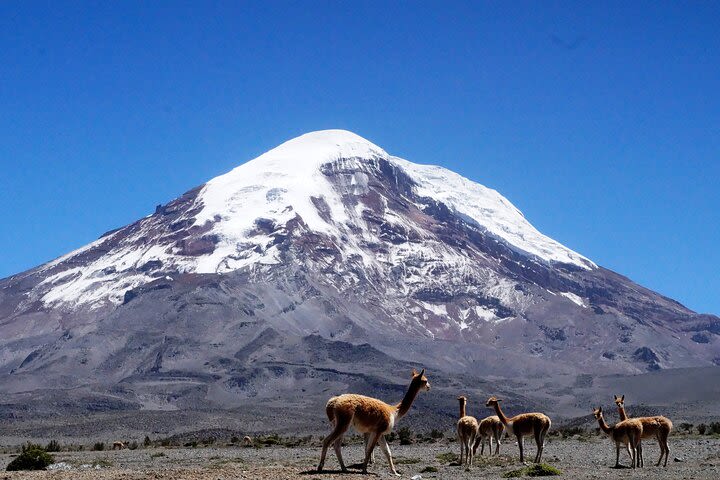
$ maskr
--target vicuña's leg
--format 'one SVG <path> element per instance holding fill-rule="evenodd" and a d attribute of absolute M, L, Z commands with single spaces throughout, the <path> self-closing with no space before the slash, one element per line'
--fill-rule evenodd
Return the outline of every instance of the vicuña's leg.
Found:
<path fill-rule="evenodd" d="M 666 453 L 667 443 L 667 438 L 663 438 L 663 434 L 660 432 L 658 432 L 657 438 L 661 453 L 659 458 L 655 466 L 659 466 L 662 462 L 663 458 L 664 457 Z M 666 467 L 666 462 L 665 465 Z"/>
<path fill-rule="evenodd" d="M 458 441 L 460 448 L 459 465 L 463 465 L 464 454 L 465 444 L 465 440 L 459 428 L 458 429 Z"/>
<path fill-rule="evenodd" d="M 465 439 L 465 470 L 470 470 L 470 465 L 472 462 L 472 450 L 470 447 L 470 442 L 473 442 L 475 439 L 470 436 L 470 437 Z"/>
<path fill-rule="evenodd" d="M 536 443 L 537 450 L 536 451 L 536 455 L 534 459 L 534 463 L 539 463 L 539 458 L 542 452 L 541 434 L 540 430 L 536 429 L 534 432 L 534 436 Z"/>
<path fill-rule="evenodd" d="M 323 440 L 323 444 L 320 462 L 318 466 L 318 472 L 321 472 L 324 466 L 327 450 L 329 447 L 337 438 L 342 436 L 345 432 L 349 428 L 351 419 L 343 417 L 336 416 L 336 423 L 335 427 L 331 433 Z"/>
<path fill-rule="evenodd" d="M 662 441 L 662 443 L 664 447 L 665 454 L 664 467 L 667 467 L 667 465 L 669 454 L 670 449 L 669 448 L 669 444 L 668 440 L 669 432 L 663 432 Z"/>
<path fill-rule="evenodd" d="M 496 430 L 494 433 L 495 440 L 496 442 L 496 446 L 495 455 L 499 455 L 499 451 L 501 442 L 501 438 L 503 433 L 503 430 Z M 490 453 L 491 453 L 492 456 L 492 450 Z"/>
<path fill-rule="evenodd" d="M 544 452 L 545 440 L 548 429 L 546 428 L 541 431 L 540 438 L 539 450 L 538 459 L 538 463 L 540 463 Z"/>
<path fill-rule="evenodd" d="M 342 471 L 344 472 L 347 470 L 343 460 L 342 455 L 341 449 L 342 445 L 343 435 L 341 435 L 337 437 L 333 443 L 335 453 L 339 463 Z"/>
<path fill-rule="evenodd" d="M 364 433 L 364 447 L 366 451 L 370 437 L 370 433 Z M 369 464 L 373 464 L 374 462 L 374 451 L 373 451 L 370 458 L 369 463 Z"/>
<path fill-rule="evenodd" d="M 620 466 L 619 462 L 620 448 L 620 443 L 618 442 L 616 442 L 616 461 L 615 468 L 619 468 Z M 632 458 L 632 455 L 631 456 Z"/>
<path fill-rule="evenodd" d="M 642 446 L 641 441 L 638 441 L 636 448 L 636 466 L 639 467 L 644 467 L 644 459 Z"/>
<path fill-rule="evenodd" d="M 365 457 L 363 464 L 363 468 L 362 469 L 363 473 L 367 473 L 367 466 L 371 455 L 377 443 L 380 436 L 380 432 L 371 432 L 370 439 L 366 448 Z"/>
<path fill-rule="evenodd" d="M 384 435 L 382 435 L 379 440 L 379 444 L 384 453 L 386 457 L 391 470 L 394 475 L 401 476 L 396 470 L 393 462 L 391 453 L 386 439 Z"/>
<path fill-rule="evenodd" d="M 518 434 L 519 435 L 516 435 L 517 440 L 520 453 L 520 459 L 521 463 L 524 463 L 523 441 L 523 439 L 522 435 Z"/>

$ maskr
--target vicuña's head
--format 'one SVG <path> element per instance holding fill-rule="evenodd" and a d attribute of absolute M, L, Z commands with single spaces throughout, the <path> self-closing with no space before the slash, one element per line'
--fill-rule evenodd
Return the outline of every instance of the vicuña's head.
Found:
<path fill-rule="evenodd" d="M 413 376 L 411 384 L 414 386 L 418 387 L 419 390 L 426 390 L 426 391 L 430 390 L 430 384 L 428 380 L 424 375 L 425 369 L 418 373 L 414 368 L 413 371 Z"/>
<path fill-rule="evenodd" d="M 624 407 L 624 395 L 620 396 L 614 395 L 614 400 L 615 404 L 619 407 Z"/>
<path fill-rule="evenodd" d="M 487 400 L 486 405 L 486 407 L 494 407 L 499 404 L 502 400 L 495 397 L 496 396 L 492 396 Z"/>
<path fill-rule="evenodd" d="M 462 404 L 467 402 L 467 398 L 464 396 L 459 396 L 458 395 L 457 400 Z"/>
<path fill-rule="evenodd" d="M 603 417 L 602 407 L 598 407 L 598 408 L 593 409 L 593 414 L 595 418 L 595 419 L 599 419 Z"/>

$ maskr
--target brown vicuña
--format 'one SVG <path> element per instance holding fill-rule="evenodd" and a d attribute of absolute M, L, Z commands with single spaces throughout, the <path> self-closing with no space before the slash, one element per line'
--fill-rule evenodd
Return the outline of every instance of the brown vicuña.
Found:
<path fill-rule="evenodd" d="M 474 452 L 473 448 L 478 431 L 478 422 L 476 418 L 466 415 L 466 408 L 467 400 L 465 396 L 458 396 L 459 406 L 459 419 L 457 423 L 457 432 L 461 450 L 459 463 L 469 469 L 472 464 Z"/>
<path fill-rule="evenodd" d="M 609 435 L 616 445 L 616 461 L 615 468 L 620 468 L 619 459 L 621 445 L 625 445 L 628 449 L 628 453 L 631 455 L 632 468 L 638 467 L 638 459 L 641 455 L 642 450 L 641 441 L 643 428 L 642 423 L 636 420 L 627 420 L 619 422 L 612 427 L 608 426 L 603 418 L 602 407 L 593 410 L 593 415 L 597 420 L 602 431 Z"/>
<path fill-rule="evenodd" d="M 669 454 L 669 447 L 668 438 L 673 426 L 671 420 L 663 416 L 652 416 L 650 417 L 637 417 L 636 420 L 639 420 L 643 426 L 643 431 L 642 438 L 650 438 L 654 437 L 657 439 L 661 452 L 660 456 L 655 466 L 660 466 L 664 456 L 664 467 L 667 467 L 667 463 Z M 620 396 L 614 395 L 614 401 L 618 408 L 618 412 L 621 420 L 626 420 L 629 418 L 626 414 L 624 406 L 624 395 Z M 643 463 L 642 456 L 639 462 Z"/>
<path fill-rule="evenodd" d="M 534 462 L 539 463 L 541 459 L 544 448 L 544 443 L 545 437 L 551 425 L 551 421 L 549 417 L 542 413 L 526 413 L 517 415 L 511 418 L 507 418 L 502 411 L 499 404 L 502 400 L 493 396 L 488 399 L 486 406 L 494 408 L 497 415 L 504 426 L 508 429 L 508 433 L 512 433 L 516 436 L 520 452 L 520 461 L 524 463 L 523 441 L 523 437 L 528 436 L 534 436 L 537 447 L 537 451 Z"/>
<path fill-rule="evenodd" d="M 380 400 L 370 397 L 354 394 L 345 394 L 330 398 L 326 405 L 326 411 L 328 418 L 334 425 L 334 430 L 324 439 L 318 472 L 323 470 L 328 446 L 332 443 L 342 471 L 347 471 L 342 458 L 341 447 L 343 437 L 351 424 L 359 433 L 370 434 L 365 450 L 365 456 L 362 466 L 363 473 L 367 473 L 367 466 L 375 446 L 379 443 L 387 459 L 393 474 L 400 476 L 395 469 L 385 435 L 391 431 L 399 418 L 403 417 L 409 410 L 415 398 L 420 390 L 430 390 L 430 383 L 424 375 L 424 369 L 419 373 L 413 370 L 411 383 L 402 401 L 395 405 L 390 405 Z"/>
<path fill-rule="evenodd" d="M 495 455 L 498 456 L 501 442 L 501 438 L 505 428 L 497 415 L 493 415 L 487 417 L 480 421 L 478 430 L 478 434 L 473 449 L 473 453 L 475 453 L 479 445 L 482 445 L 480 455 L 483 455 L 485 446 L 487 442 L 489 449 L 489 454 L 493 455 L 492 449 L 493 439 L 496 443 Z"/>

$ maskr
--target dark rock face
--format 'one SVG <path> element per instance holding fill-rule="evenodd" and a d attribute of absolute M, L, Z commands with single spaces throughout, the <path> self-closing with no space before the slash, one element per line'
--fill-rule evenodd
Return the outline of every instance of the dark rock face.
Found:
<path fill-rule="evenodd" d="M 584 389 L 598 373 L 638 373 L 649 370 L 719 364 L 720 352 L 720 318 L 700 315 L 609 270 L 548 262 L 521 252 L 439 200 L 414 193 L 415 182 L 404 171 L 386 160 L 339 159 L 320 168 L 356 219 L 342 226 L 338 238 L 311 230 L 300 215 L 283 224 L 265 216 L 254 219 L 247 238 L 265 241 L 234 244 L 220 266 L 241 265 L 222 273 L 198 273 L 178 267 L 164 257 L 130 265 L 116 259 L 118 251 L 156 248 L 159 253 L 201 261 L 226 247 L 212 227 L 226 219 L 215 218 L 200 225 L 193 219 L 203 207 L 197 201 L 201 186 L 156 209 L 153 215 L 105 235 L 91 246 L 68 257 L 0 281 L 0 381 L 4 386 L 0 402 L 20 406 L 19 394 L 30 387 L 46 393 L 75 387 L 85 392 L 88 412 L 101 409 L 233 408 L 244 403 L 265 404 L 302 393 L 302 402 L 318 402 L 330 395 L 353 389 L 385 397 L 402 395 L 404 378 L 412 367 L 427 367 L 437 385 L 455 388 L 481 384 L 483 377 L 536 377 L 562 375 L 575 378 Z M 86 267 L 99 260 L 105 261 L 90 290 L 101 293 L 111 279 L 116 287 L 90 301 L 49 301 Z M 309 197 L 321 220 L 333 224 L 333 209 L 322 195 Z M 356 244 L 358 253 L 346 254 L 341 245 Z M 272 250 L 272 262 L 252 261 Z M 268 191 L 269 201 L 285 192 Z"/>

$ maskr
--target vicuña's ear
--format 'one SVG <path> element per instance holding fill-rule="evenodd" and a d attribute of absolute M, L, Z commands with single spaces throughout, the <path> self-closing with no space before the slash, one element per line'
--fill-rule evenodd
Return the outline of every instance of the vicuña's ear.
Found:
<path fill-rule="evenodd" d="M 602 406 L 598 407 L 598 412 L 601 413 L 602 413 L 602 407 L 600 407 Z"/>
<path fill-rule="evenodd" d="M 625 402 L 624 401 L 624 395 L 622 395 L 621 401 Z"/>
<path fill-rule="evenodd" d="M 413 376 L 416 376 L 418 374 L 415 368 L 413 368 L 412 373 Z"/>
<path fill-rule="evenodd" d="M 421 376 L 424 375 L 425 371 L 424 367 L 420 373 Z"/>

